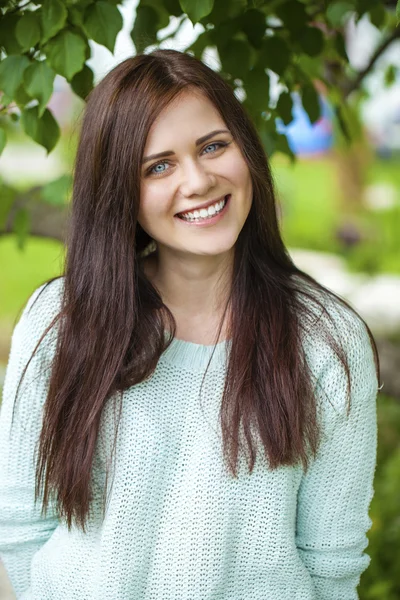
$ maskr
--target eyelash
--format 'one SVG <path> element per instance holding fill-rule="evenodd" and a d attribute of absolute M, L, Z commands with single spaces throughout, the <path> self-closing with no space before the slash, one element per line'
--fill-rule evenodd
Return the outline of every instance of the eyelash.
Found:
<path fill-rule="evenodd" d="M 157 163 L 156 163 L 150 167 L 146 173 L 148 175 L 154 176 L 156 177 L 162 175 L 166 172 L 166 170 L 157 173 L 152 170 L 158 166 L 164 164 L 169 164 L 168 161 L 161 161 Z M 228 146 L 230 142 L 229 143 L 221 142 L 215 142 L 208 144 L 204 149 L 204 150 L 209 147 L 212 146 L 217 146 L 224 147 Z"/>

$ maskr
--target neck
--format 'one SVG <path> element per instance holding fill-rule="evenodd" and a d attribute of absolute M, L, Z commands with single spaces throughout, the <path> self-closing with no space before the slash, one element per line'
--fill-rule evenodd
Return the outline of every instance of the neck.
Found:
<path fill-rule="evenodd" d="M 229 296 L 232 277 L 233 257 L 233 251 L 215 256 L 202 256 L 173 253 L 163 249 L 158 249 L 156 253 L 148 258 L 145 271 L 152 284 L 157 288 L 165 305 L 170 309 L 177 323 L 177 337 L 200 343 L 213 343 L 219 328 Z M 227 323 L 226 319 L 219 339 L 225 339 Z"/>

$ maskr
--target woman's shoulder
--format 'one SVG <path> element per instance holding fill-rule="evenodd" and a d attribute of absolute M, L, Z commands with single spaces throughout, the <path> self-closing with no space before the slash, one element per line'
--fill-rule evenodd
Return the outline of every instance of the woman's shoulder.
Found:
<path fill-rule="evenodd" d="M 13 338 L 23 336 L 26 344 L 29 345 L 36 343 L 44 332 L 50 325 L 61 310 L 64 285 L 64 277 L 57 277 L 46 282 L 35 289 L 28 299 L 13 333 Z"/>
<path fill-rule="evenodd" d="M 377 387 L 377 379 L 376 358 L 374 350 L 374 344 L 365 322 L 357 312 L 344 302 L 330 293 L 322 290 L 315 293 L 313 297 L 303 299 L 305 310 L 300 319 L 301 325 L 303 346 L 307 362 L 317 387 L 326 391 L 333 404 L 338 408 L 345 410 L 347 385 L 350 380 L 351 396 L 361 397 L 373 394 Z"/>
<path fill-rule="evenodd" d="M 64 277 L 60 276 L 49 280 L 35 289 L 29 297 L 24 309 L 23 314 L 26 316 L 35 314 L 46 313 L 46 314 L 60 311 L 64 287 Z"/>
<path fill-rule="evenodd" d="M 320 348 L 326 345 L 326 334 L 330 334 L 336 341 L 345 345 L 350 352 L 360 346 L 364 346 L 366 341 L 368 346 L 370 338 L 366 324 L 358 312 L 345 301 L 328 291 L 321 290 L 317 290 L 311 295 L 301 297 L 300 301 L 304 309 L 301 313 L 300 318 L 300 325 L 308 341 Z"/>
<path fill-rule="evenodd" d="M 24 314 L 29 314 L 36 304 L 36 310 L 48 308 L 49 309 L 60 309 L 62 296 L 64 288 L 64 277 L 60 276 L 49 280 L 35 289 L 29 297 L 24 310 Z"/>
<path fill-rule="evenodd" d="M 48 281 L 39 287 L 31 294 L 13 331 L 3 390 L 2 413 L 4 417 L 3 424 L 7 422 L 12 423 L 15 401 L 19 393 L 22 393 L 18 403 L 17 413 L 19 422 L 23 424 L 24 432 L 28 432 L 30 427 L 36 427 L 40 421 L 38 411 L 42 410 L 45 399 L 50 370 L 55 353 L 57 337 L 57 327 L 49 327 L 60 310 L 62 301 L 63 277 Z"/>

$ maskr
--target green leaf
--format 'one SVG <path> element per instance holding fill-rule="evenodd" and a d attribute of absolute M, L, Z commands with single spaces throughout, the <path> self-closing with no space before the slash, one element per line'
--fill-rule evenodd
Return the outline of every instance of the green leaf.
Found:
<path fill-rule="evenodd" d="M 28 235 L 30 227 L 30 219 L 28 211 L 24 208 L 20 208 L 16 214 L 13 223 L 13 230 L 17 237 L 17 244 L 20 250 L 24 249 Z"/>
<path fill-rule="evenodd" d="M 301 54 L 297 60 L 297 64 L 299 68 L 303 71 L 312 79 L 314 78 L 321 79 L 324 70 L 323 59 L 321 56 L 312 58 L 305 54 Z"/>
<path fill-rule="evenodd" d="M 342 134 L 343 134 L 345 140 L 349 145 L 351 142 L 351 134 L 343 114 L 342 108 L 338 105 L 336 105 L 334 109 L 334 113 L 340 128 Z"/>
<path fill-rule="evenodd" d="M 292 112 L 293 106 L 293 102 L 290 93 L 286 92 L 282 92 L 279 97 L 276 108 L 278 113 L 285 125 L 289 125 L 293 119 Z"/>
<path fill-rule="evenodd" d="M 143 5 L 152 7 L 156 12 L 157 14 L 158 30 L 162 29 L 168 26 L 170 22 L 170 15 L 160 0 L 141 0 L 141 4 Z"/>
<path fill-rule="evenodd" d="M 94 84 L 94 75 L 92 70 L 85 64 L 83 68 L 79 73 L 75 74 L 71 81 L 71 87 L 74 92 L 81 98 L 85 100 L 88 95 L 93 88 Z"/>
<path fill-rule="evenodd" d="M 318 56 L 322 51 L 324 47 L 324 37 L 320 29 L 313 27 L 306 27 L 299 32 L 297 40 L 303 52 L 312 57 Z"/>
<path fill-rule="evenodd" d="M 21 122 L 23 127 L 25 131 L 30 137 L 36 141 L 37 134 L 39 125 L 38 107 L 34 107 L 30 108 L 23 111 L 21 117 Z"/>
<path fill-rule="evenodd" d="M 243 18 L 245 9 L 247 8 L 247 0 L 229 0 L 229 3 L 225 0 L 214 0 L 213 8 L 211 12 L 203 17 L 199 22 L 205 26 L 208 23 L 213 23 L 215 30 L 224 23 L 234 20 L 238 17 Z"/>
<path fill-rule="evenodd" d="M 248 103 L 255 114 L 268 110 L 269 104 L 269 90 L 270 82 L 268 74 L 265 73 L 264 69 L 257 67 L 247 73 L 247 75 L 243 78 L 244 90 L 245 88 Z"/>
<path fill-rule="evenodd" d="M 395 66 L 393 65 L 389 65 L 386 70 L 385 72 L 385 76 L 384 77 L 386 86 L 390 86 L 391 85 L 395 82 L 396 78 L 397 70 Z"/>
<path fill-rule="evenodd" d="M 41 196 L 44 201 L 49 204 L 54 205 L 62 205 L 66 204 L 70 195 L 72 183 L 72 179 L 71 175 L 65 174 L 57 179 L 50 182 L 43 186 L 41 190 Z"/>
<path fill-rule="evenodd" d="M 265 119 L 261 119 L 261 120 L 257 127 L 257 130 L 263 145 L 265 152 L 268 157 L 271 157 L 275 151 L 276 137 L 276 133 L 270 121 L 266 121 Z"/>
<path fill-rule="evenodd" d="M 16 14 L 7 14 L 1 15 L 0 22 L 0 47 L 3 47 L 7 55 L 18 54 L 21 52 L 21 47 L 17 40 L 15 31 L 18 23 L 20 19 L 20 16 Z"/>
<path fill-rule="evenodd" d="M 338 54 L 341 58 L 347 62 L 349 61 L 346 48 L 344 37 L 342 32 L 338 31 L 337 30 L 334 40 L 334 46 Z"/>
<path fill-rule="evenodd" d="M 40 39 L 41 33 L 40 23 L 39 18 L 35 11 L 26 11 L 16 25 L 15 33 L 17 40 L 23 51 L 28 51 L 38 43 Z"/>
<path fill-rule="evenodd" d="M 6 145 L 7 139 L 6 133 L 4 129 L 2 128 L 0 128 L 0 155 L 1 155 Z"/>
<path fill-rule="evenodd" d="M 210 14 L 213 8 L 214 4 L 214 0 L 180 0 L 180 5 L 182 9 L 188 16 L 192 23 L 195 24 L 201 20 L 204 17 Z"/>
<path fill-rule="evenodd" d="M 23 82 L 24 73 L 30 63 L 29 59 L 25 56 L 11 55 L 5 58 L 0 64 L 0 89 L 4 91 L 9 96 L 13 99 L 17 90 Z"/>
<path fill-rule="evenodd" d="M 67 9 L 61 0 L 45 0 L 43 3 L 41 16 L 42 20 L 42 28 L 43 32 L 42 43 L 46 43 L 50 39 L 54 37 L 65 25 L 68 15 Z"/>
<path fill-rule="evenodd" d="M 229 44 L 237 34 L 242 37 L 242 41 L 244 41 L 244 34 L 240 32 L 240 23 L 238 19 L 230 19 L 204 33 L 208 34 L 213 45 L 217 46 L 219 50 Z"/>
<path fill-rule="evenodd" d="M 40 61 L 29 66 L 24 75 L 25 85 L 25 89 L 32 98 L 39 100 L 39 118 L 43 115 L 47 104 L 52 94 L 55 75 L 54 70 L 49 67 L 45 61 Z"/>
<path fill-rule="evenodd" d="M 147 47 L 157 42 L 158 22 L 158 14 L 155 9 L 149 6 L 143 6 L 139 5 L 136 12 L 136 16 L 133 28 L 131 32 L 131 37 L 136 49 L 136 53 L 142 53 L 145 49 Z"/>
<path fill-rule="evenodd" d="M 48 153 L 53 149 L 59 139 L 60 133 L 59 127 L 51 112 L 46 108 L 41 118 L 39 116 L 38 107 L 36 106 L 31 108 L 26 109 L 22 112 L 21 121 L 25 132 L 36 142 L 46 148 Z"/>
<path fill-rule="evenodd" d="M 250 9 L 245 11 L 240 20 L 242 29 L 246 34 L 249 41 L 256 49 L 260 48 L 262 44 L 262 40 L 266 29 L 266 20 L 265 16 L 262 12 L 255 9 Z"/>
<path fill-rule="evenodd" d="M 354 5 L 350 2 L 344 0 L 328 4 L 326 11 L 326 16 L 328 21 L 333 27 L 338 28 L 342 26 L 345 20 L 346 16 L 348 12 L 354 11 Z"/>
<path fill-rule="evenodd" d="M 375 6 L 370 10 L 369 14 L 371 23 L 377 28 L 380 29 L 385 25 L 386 18 L 387 14 L 384 5 L 379 4 Z"/>
<path fill-rule="evenodd" d="M 358 13 L 358 20 L 367 12 L 368 12 L 376 6 L 381 3 L 382 0 L 357 0 L 356 4 L 356 8 Z"/>
<path fill-rule="evenodd" d="M 85 42 L 81 36 L 70 31 L 65 30 L 59 34 L 46 45 L 46 51 L 48 60 L 52 68 L 58 73 L 63 75 L 69 82 L 75 74 L 82 70 L 86 57 L 86 46 Z"/>
<path fill-rule="evenodd" d="M 83 20 L 84 16 L 81 10 L 80 9 L 73 6 L 69 7 L 68 8 L 68 18 L 72 24 L 79 28 L 83 29 Z"/>
<path fill-rule="evenodd" d="M 91 5 L 86 9 L 84 17 L 84 27 L 89 37 L 98 43 L 107 47 L 112 52 L 114 52 L 115 43 L 117 35 L 122 28 L 123 24 L 123 19 L 117 7 L 111 5 L 107 2 L 100 0 Z"/>
<path fill-rule="evenodd" d="M 79 9 L 84 8 L 93 2 L 93 0 L 65 0 L 66 4 L 69 5 L 79 5 Z"/>
<path fill-rule="evenodd" d="M 235 77 L 242 79 L 249 73 L 250 67 L 250 62 L 251 58 L 249 44 L 243 40 L 233 39 L 227 44 L 221 47 L 218 44 L 218 50 L 221 62 L 222 68 L 225 72 L 230 74 Z"/>
<path fill-rule="evenodd" d="M 3 106 L 7 106 L 13 102 L 13 98 L 4 93 L 3 94 L 1 97 L 1 103 Z"/>
<path fill-rule="evenodd" d="M 398 26 L 400 23 L 400 0 L 397 0 L 396 10 L 396 14 L 397 24 Z"/>
<path fill-rule="evenodd" d="M 309 19 L 304 5 L 296 0 L 290 0 L 282 4 L 275 9 L 277 16 L 282 20 L 285 27 L 292 33 L 294 33 L 303 28 L 307 23 Z"/>
<path fill-rule="evenodd" d="M 311 123 L 315 123 L 320 117 L 320 107 L 318 94 L 315 89 L 313 85 L 310 83 L 303 86 L 302 92 L 302 101 L 303 107 L 307 113 L 310 119 Z"/>
<path fill-rule="evenodd" d="M 277 134 L 276 139 L 276 145 L 275 150 L 282 153 L 288 155 L 291 160 L 292 163 L 296 162 L 295 161 L 295 156 L 292 151 L 289 145 L 287 137 L 285 134 Z"/>
<path fill-rule="evenodd" d="M 279 75 L 282 75 L 290 63 L 290 59 L 291 53 L 286 42 L 280 37 L 274 35 L 263 40 L 262 48 L 260 54 L 260 60 L 264 66 L 270 69 Z"/>
<path fill-rule="evenodd" d="M 14 95 L 14 99 L 18 106 L 21 108 L 28 104 L 32 99 L 28 94 L 25 89 L 25 88 L 24 84 L 21 84 L 16 90 Z"/>
<path fill-rule="evenodd" d="M 173 16 L 181 16 L 183 12 L 179 2 L 179 0 L 164 0 L 164 2 L 163 2 L 168 13 Z"/>

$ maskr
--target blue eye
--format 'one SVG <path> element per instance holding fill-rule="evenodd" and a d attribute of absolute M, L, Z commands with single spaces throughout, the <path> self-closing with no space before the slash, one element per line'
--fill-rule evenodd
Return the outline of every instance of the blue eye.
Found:
<path fill-rule="evenodd" d="M 210 147 L 214 146 L 218 146 L 223 144 L 215 143 L 211 143 L 213 144 L 209 144 L 205 149 L 205 150 Z"/>
<path fill-rule="evenodd" d="M 168 164 L 165 162 L 163 163 L 159 163 L 152 168 L 151 171 L 154 172 L 164 172 L 162 171 L 154 171 L 156 168 L 165 164 Z"/>
<path fill-rule="evenodd" d="M 156 171 L 155 169 L 160 166 L 170 164 L 166 161 L 162 161 L 162 162 L 157 163 L 148 169 L 147 174 L 156 176 L 161 175 L 167 170 L 165 169 Z M 205 147 L 204 151 L 211 147 L 215 146 L 219 148 L 220 147 L 224 147 L 228 145 L 228 143 L 216 142 L 209 144 Z M 210 152 L 205 152 L 209 155 Z M 212 151 L 211 152 L 212 153 L 216 151 L 216 150 Z"/>

